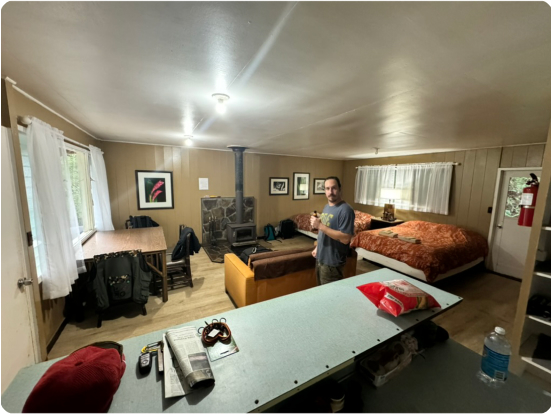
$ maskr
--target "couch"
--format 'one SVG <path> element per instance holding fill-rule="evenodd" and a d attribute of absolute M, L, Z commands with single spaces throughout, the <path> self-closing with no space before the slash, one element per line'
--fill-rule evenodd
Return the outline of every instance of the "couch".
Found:
<path fill-rule="evenodd" d="M 249 264 L 247 266 L 237 255 L 230 253 L 225 255 L 224 259 L 225 277 L 225 289 L 237 307 L 241 307 L 293 293 L 316 286 L 315 260 L 311 255 L 312 247 L 305 248 L 254 254 L 250 256 Z M 353 249 L 347 259 L 344 271 L 344 277 L 350 277 L 356 274 L 357 253 Z"/>

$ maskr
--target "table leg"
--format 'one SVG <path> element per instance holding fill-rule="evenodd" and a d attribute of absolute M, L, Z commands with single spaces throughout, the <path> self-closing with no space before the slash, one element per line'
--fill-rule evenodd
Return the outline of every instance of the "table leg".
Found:
<path fill-rule="evenodd" d="M 160 252 L 161 257 L 162 284 L 162 290 L 163 302 L 167 302 L 168 300 L 168 291 L 167 270 L 166 251 L 165 251 L 161 253 Z"/>

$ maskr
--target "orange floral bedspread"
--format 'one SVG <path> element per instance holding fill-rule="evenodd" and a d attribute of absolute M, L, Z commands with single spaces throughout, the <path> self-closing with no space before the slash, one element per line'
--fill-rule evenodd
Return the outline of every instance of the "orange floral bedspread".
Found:
<path fill-rule="evenodd" d="M 354 233 L 355 235 L 361 232 L 369 229 L 372 217 L 370 214 L 366 213 L 356 210 L 354 210 L 355 214 L 354 229 Z M 298 229 L 312 232 L 316 234 L 319 231 L 311 228 L 310 221 L 310 214 L 297 214 L 291 218 L 295 224 Z"/>
<path fill-rule="evenodd" d="M 405 263 L 410 266 L 423 271 L 428 282 L 433 282 L 438 275 L 468 263 L 481 257 L 487 256 L 488 252 L 487 239 L 476 233 L 456 226 L 419 221 L 410 221 L 388 229 L 403 236 L 415 237 L 421 239 L 421 244 L 414 244 L 397 239 L 379 235 L 380 229 L 362 232 L 354 237 L 351 243 L 351 248 L 360 247 L 368 251 L 374 252 Z"/>

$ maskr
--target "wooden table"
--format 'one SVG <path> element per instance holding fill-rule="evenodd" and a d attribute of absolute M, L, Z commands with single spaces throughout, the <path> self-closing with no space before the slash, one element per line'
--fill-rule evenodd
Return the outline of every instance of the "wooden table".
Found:
<path fill-rule="evenodd" d="M 83 246 L 83 251 L 85 263 L 88 267 L 92 265 L 94 256 L 109 253 L 131 250 L 141 250 L 147 262 L 152 270 L 162 277 L 162 291 L 163 303 L 168 300 L 167 272 L 166 253 L 167 247 L 162 227 L 151 227 L 149 228 L 143 228 L 96 232 L 91 238 L 87 240 Z"/>

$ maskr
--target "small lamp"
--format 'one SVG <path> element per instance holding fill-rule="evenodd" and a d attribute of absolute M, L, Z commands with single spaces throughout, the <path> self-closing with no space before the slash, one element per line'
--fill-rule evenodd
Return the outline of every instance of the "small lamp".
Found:
<path fill-rule="evenodd" d="M 390 203 L 386 204 L 385 203 L 382 219 L 389 221 L 395 221 L 395 207 L 393 203 L 392 205 L 392 200 L 401 200 L 401 189 L 387 188 L 382 188 L 381 191 L 380 197 L 384 199 L 388 199 Z"/>

